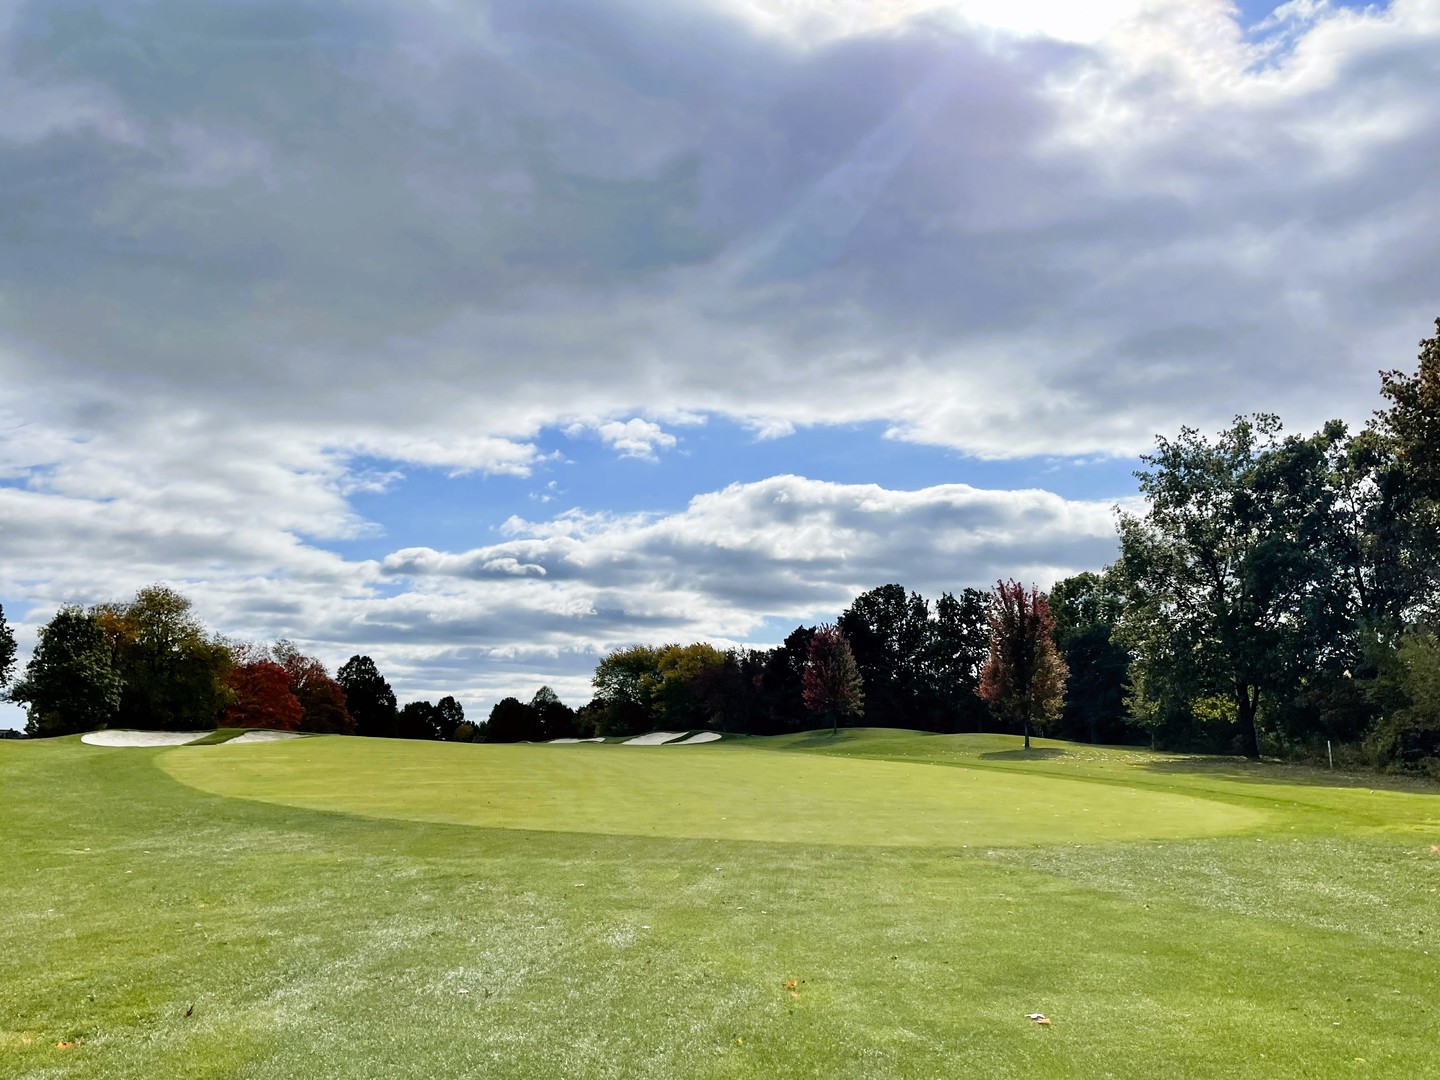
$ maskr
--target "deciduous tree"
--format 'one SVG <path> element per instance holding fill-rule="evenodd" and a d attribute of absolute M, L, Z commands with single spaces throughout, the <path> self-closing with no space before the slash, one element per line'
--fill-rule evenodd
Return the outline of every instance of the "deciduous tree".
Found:
<path fill-rule="evenodd" d="M 16 644 L 13 632 L 5 620 L 3 605 L 0 605 L 0 689 L 4 688 L 9 682 L 14 672 L 16 652 Z"/>
<path fill-rule="evenodd" d="M 397 733 L 398 711 L 395 695 L 390 685 L 380 674 L 372 658 L 366 655 L 354 655 L 337 672 L 337 680 L 345 692 L 346 709 L 355 722 L 356 735 L 375 737 L 395 737 Z"/>
<path fill-rule="evenodd" d="M 291 688 L 291 680 L 285 668 L 256 647 L 242 644 L 233 650 L 233 662 L 224 681 L 232 696 L 223 713 L 224 725 L 232 727 L 261 728 L 291 731 L 300 730 L 304 711 Z"/>
<path fill-rule="evenodd" d="M 34 736 L 63 735 L 105 727 L 113 720 L 120 704 L 123 682 L 112 661 L 106 635 L 96 615 L 77 606 L 65 606 L 39 632 L 37 644 L 24 673 L 10 692 L 12 700 L 27 705 L 27 734 Z"/>
<path fill-rule="evenodd" d="M 290 641 L 282 639 L 272 648 L 272 655 L 287 673 L 290 689 L 302 708 L 301 730 L 314 733 L 355 734 L 356 725 L 347 708 L 345 690 L 329 673 L 319 660 L 302 654 Z"/>
<path fill-rule="evenodd" d="M 1311 438 L 1280 439 L 1278 418 L 1259 415 L 1238 420 L 1212 442 L 1188 427 L 1174 440 L 1160 438 L 1155 452 L 1142 458 L 1150 468 L 1136 474 L 1149 505 L 1144 517 L 1120 514 L 1121 564 L 1130 593 L 1124 630 L 1126 642 L 1139 653 L 1141 678 L 1135 684 L 1147 694 L 1190 701 L 1222 693 L 1234 700 L 1240 748 L 1246 756 L 1259 757 L 1256 717 L 1263 694 L 1290 695 L 1334 637 L 1335 600 L 1333 492 L 1325 463 L 1338 432 L 1333 428 Z"/>
<path fill-rule="evenodd" d="M 979 693 L 1003 719 L 1023 726 L 1026 750 L 1030 748 L 1030 728 L 1057 718 L 1061 711 L 1067 670 L 1056 651 L 1053 639 L 1054 624 L 1045 595 L 1033 587 L 1028 591 L 1016 580 L 998 582 L 992 593 L 989 613 L 990 635 L 989 655 L 981 676 Z"/>
<path fill-rule="evenodd" d="M 857 717 L 864 714 L 865 704 L 862 679 L 844 631 L 832 624 L 824 624 L 817 628 L 810 642 L 807 664 L 804 673 L 804 702 L 813 713 L 832 722 L 832 733 L 837 733 L 840 717 Z"/>

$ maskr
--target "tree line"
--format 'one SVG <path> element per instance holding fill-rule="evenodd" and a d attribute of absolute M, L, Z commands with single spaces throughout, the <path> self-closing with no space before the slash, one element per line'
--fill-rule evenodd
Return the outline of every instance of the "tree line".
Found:
<path fill-rule="evenodd" d="M 9 699 L 27 707 L 26 734 L 37 738 L 115 727 L 148 730 L 195 730 L 223 726 L 424 739 L 450 738 L 464 722 L 463 709 L 453 696 L 398 705 L 394 693 L 369 656 L 355 655 L 332 677 L 323 664 L 284 639 L 267 648 L 250 642 L 232 642 L 208 633 L 194 613 L 191 601 L 169 586 L 155 585 L 140 589 L 131 601 L 92 606 L 64 605 L 40 631 L 35 650 L 24 671 L 7 692 Z M 10 682 L 15 666 L 15 640 L 0 608 L 0 687 Z"/>

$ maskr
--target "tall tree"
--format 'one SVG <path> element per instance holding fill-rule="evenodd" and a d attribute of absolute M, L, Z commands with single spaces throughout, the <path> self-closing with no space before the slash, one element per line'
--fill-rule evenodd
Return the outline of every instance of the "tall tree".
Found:
<path fill-rule="evenodd" d="M 521 741 L 538 741 L 544 734 L 533 711 L 528 704 L 513 697 L 506 697 L 493 706 L 481 734 L 482 741 L 493 743 L 511 743 Z"/>
<path fill-rule="evenodd" d="M 1188 427 L 1175 440 L 1157 439 L 1157 451 L 1143 458 L 1149 468 L 1136 474 L 1149 505 L 1144 517 L 1120 514 L 1121 563 L 1129 591 L 1124 637 L 1138 652 L 1136 688 L 1174 703 L 1224 695 L 1234 703 L 1240 750 L 1248 757 L 1259 757 L 1257 715 L 1263 694 L 1291 694 L 1332 639 L 1335 578 L 1330 544 L 1335 534 L 1334 501 L 1325 462 L 1339 432 L 1333 427 L 1314 437 L 1280 439 L 1280 422 L 1271 415 L 1238 419 L 1212 442 Z"/>
<path fill-rule="evenodd" d="M 1045 595 L 1033 587 L 1028 591 L 1016 580 L 998 582 L 992 593 L 989 615 L 991 648 L 980 681 L 979 693 L 1002 718 L 1023 726 L 1025 748 L 1029 750 L 1031 725 L 1041 725 L 1060 716 L 1067 671 L 1055 648 L 1053 637 L 1054 624 Z"/>
<path fill-rule="evenodd" d="M 157 584 L 140 589 L 129 603 L 98 607 L 97 615 L 110 640 L 113 658 L 124 682 L 117 723 L 138 729 L 180 730 L 215 726 L 229 697 L 224 681 L 232 663 L 229 649 L 222 642 L 209 638 L 189 599 L 168 586 Z"/>
<path fill-rule="evenodd" d="M 1428 499 L 1440 500 L 1440 317 L 1435 322 L 1436 336 L 1421 341 L 1417 369 L 1414 375 L 1397 369 L 1381 373 L 1381 392 L 1390 405 L 1377 415 L 1383 428 L 1396 442 L 1407 472 L 1419 492 Z"/>
<path fill-rule="evenodd" d="M 16 644 L 13 632 L 5 620 L 3 605 L 0 605 L 0 689 L 4 688 L 9 682 L 13 674 L 16 660 Z"/>
<path fill-rule="evenodd" d="M 980 590 L 965 588 L 959 596 L 944 592 L 935 605 L 935 618 L 931 623 L 925 663 L 929 694 L 934 703 L 940 730 L 963 731 L 982 726 L 985 708 L 977 693 L 980 674 L 989 652 L 988 596 Z"/>
<path fill-rule="evenodd" d="M 302 654 L 290 641 L 282 639 L 272 649 L 273 658 L 285 669 L 291 691 L 302 708 L 301 730 L 314 733 L 355 734 L 355 721 L 347 710 L 345 690 L 317 659 Z"/>
<path fill-rule="evenodd" d="M 107 637 L 96 614 L 75 606 L 65 606 L 39 632 L 37 644 L 24 673 L 11 690 L 10 699 L 28 706 L 26 732 L 32 736 L 53 736 L 87 731 L 110 725 L 120 704 L 123 682 L 112 661 Z"/>
<path fill-rule="evenodd" d="M 354 655 L 337 672 L 337 680 L 345 692 L 347 712 L 354 718 L 356 735 L 374 737 L 396 737 L 398 724 L 398 710 L 395 695 L 390 685 L 380 674 L 372 658 L 366 655 Z"/>
<path fill-rule="evenodd" d="M 427 700 L 406 703 L 399 713 L 396 733 L 400 738 L 424 740 L 438 740 L 443 738 L 443 723 L 438 707 Z"/>
<path fill-rule="evenodd" d="M 465 715 L 462 705 L 452 696 L 448 695 L 438 700 L 437 707 L 443 738 L 447 740 L 470 741 L 474 733 L 474 725 L 468 725 L 468 732 L 469 738 L 459 739 L 456 734 L 461 725 L 465 723 Z"/>
<path fill-rule="evenodd" d="M 786 637 L 782 645 L 764 654 L 758 674 L 758 701 L 756 709 L 756 725 L 750 729 L 756 734 L 776 734 L 801 730 L 808 715 L 803 696 L 805 667 L 808 661 L 810 643 L 816 628 L 799 626 Z"/>
<path fill-rule="evenodd" d="M 838 723 L 842 717 L 860 716 L 864 714 L 864 697 L 862 679 L 844 631 L 832 624 L 822 624 L 810 640 L 808 660 L 804 673 L 804 702 L 813 713 L 832 722 L 832 734 L 838 734 Z"/>
<path fill-rule="evenodd" d="M 639 645 L 612 651 L 600 659 L 592 680 L 596 697 L 604 702 L 604 708 L 599 720 L 601 734 L 610 735 L 635 734 L 654 729 L 653 692 L 664 680 L 658 662 L 663 649 L 654 646 Z"/>
<path fill-rule="evenodd" d="M 891 726 L 920 726 L 926 722 L 927 652 L 933 635 L 928 604 L 918 593 L 908 592 L 900 584 L 888 584 L 858 595 L 836 622 L 848 641 L 864 685 L 866 712 Z"/>
<path fill-rule="evenodd" d="M 1086 572 L 1058 581 L 1051 589 L 1047 598 L 1055 625 L 1054 634 L 1055 644 L 1068 671 L 1059 733 L 1068 738 L 1087 738 L 1091 743 L 1124 741 L 1137 733 L 1128 723 L 1125 707 L 1130 659 L 1128 650 L 1114 640 L 1114 632 L 1122 617 L 1124 606 L 1124 587 L 1113 572 L 1100 574 Z"/>
<path fill-rule="evenodd" d="M 242 645 L 233 650 L 233 661 L 225 681 L 232 697 L 224 709 L 223 720 L 225 726 L 295 731 L 301 728 L 303 712 L 300 702 L 292 691 L 289 674 L 284 667 L 254 646 Z"/>

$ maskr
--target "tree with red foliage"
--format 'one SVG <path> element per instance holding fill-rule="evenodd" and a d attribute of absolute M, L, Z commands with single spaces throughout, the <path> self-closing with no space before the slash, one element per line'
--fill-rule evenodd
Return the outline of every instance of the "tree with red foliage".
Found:
<path fill-rule="evenodd" d="M 1028 591 L 1017 581 L 997 582 L 991 596 L 988 617 L 990 632 L 989 655 L 983 668 L 978 693 L 1003 719 L 1023 724 L 1026 750 L 1030 748 L 1030 728 L 1060 717 L 1068 668 L 1055 650 L 1053 638 L 1054 623 L 1046 596 L 1033 587 Z"/>
<path fill-rule="evenodd" d="M 281 639 L 272 650 L 274 658 L 286 671 L 291 692 L 300 704 L 302 711 L 301 730 L 314 733 L 355 734 L 355 721 L 347 710 L 345 691 L 318 660 L 300 653 L 291 641 Z"/>
<path fill-rule="evenodd" d="M 833 733 L 838 734 L 839 716 L 862 716 L 864 711 L 862 681 L 847 638 L 843 631 L 833 624 L 824 624 L 817 628 L 809 644 L 808 657 L 803 674 L 803 699 L 809 711 L 831 718 Z"/>
<path fill-rule="evenodd" d="M 299 730 L 303 714 L 300 703 L 291 690 L 289 676 L 286 669 L 250 645 L 233 649 L 234 664 L 226 676 L 225 682 L 232 699 L 223 712 L 223 724 L 230 727 L 265 728 L 291 731 Z"/>

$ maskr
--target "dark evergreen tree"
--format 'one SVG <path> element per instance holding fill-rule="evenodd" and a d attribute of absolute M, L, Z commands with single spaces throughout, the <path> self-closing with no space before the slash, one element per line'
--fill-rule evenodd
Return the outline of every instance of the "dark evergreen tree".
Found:
<path fill-rule="evenodd" d="M 345 692 L 346 709 L 355 722 L 355 733 L 362 736 L 377 737 L 396 737 L 398 733 L 398 710 L 395 696 L 389 684 L 380 674 L 372 658 L 366 655 L 354 655 L 338 671 L 337 680 Z"/>

